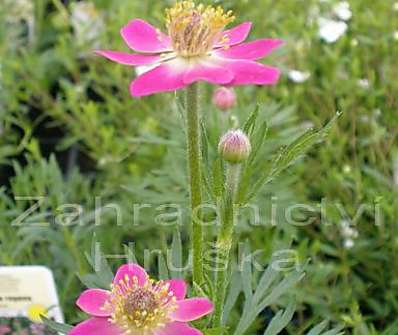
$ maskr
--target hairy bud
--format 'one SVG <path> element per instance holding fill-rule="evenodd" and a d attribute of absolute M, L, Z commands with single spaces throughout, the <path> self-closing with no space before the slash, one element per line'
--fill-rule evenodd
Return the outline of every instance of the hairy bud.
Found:
<path fill-rule="evenodd" d="M 214 92 L 213 97 L 213 103 L 216 107 L 222 111 L 226 111 L 232 108 L 236 105 L 236 96 L 235 92 L 233 88 L 222 87 L 218 87 Z"/>
<path fill-rule="evenodd" d="M 246 135 L 242 131 L 238 129 L 239 130 L 231 130 L 226 133 L 221 139 L 219 143 L 218 149 L 221 156 L 228 162 L 232 164 L 237 164 L 242 162 L 247 159 L 250 154 L 251 150 L 251 146 L 250 141 Z"/>

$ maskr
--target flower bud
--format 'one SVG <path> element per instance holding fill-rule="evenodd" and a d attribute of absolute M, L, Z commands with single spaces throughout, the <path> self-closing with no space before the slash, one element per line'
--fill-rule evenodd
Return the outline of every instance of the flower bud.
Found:
<path fill-rule="evenodd" d="M 219 143 L 218 150 L 221 156 L 228 162 L 232 164 L 237 164 L 242 162 L 247 159 L 250 154 L 251 150 L 251 146 L 249 138 L 240 130 L 231 130 L 226 133 L 221 139 Z"/>
<path fill-rule="evenodd" d="M 236 96 L 235 92 L 233 88 L 221 87 L 220 87 L 214 91 L 213 98 L 213 104 L 222 111 L 226 111 L 232 108 L 236 105 Z"/>

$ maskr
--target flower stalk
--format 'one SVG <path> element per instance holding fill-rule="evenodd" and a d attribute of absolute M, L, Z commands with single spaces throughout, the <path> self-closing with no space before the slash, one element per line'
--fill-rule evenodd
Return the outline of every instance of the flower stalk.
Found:
<path fill-rule="evenodd" d="M 188 166 L 188 170 L 190 190 L 191 214 L 192 226 L 192 239 L 193 261 L 193 278 L 195 283 L 200 285 L 204 282 L 203 267 L 203 230 L 200 220 L 199 209 L 202 203 L 201 182 L 202 177 L 201 172 L 201 146 L 200 123 L 199 98 L 199 91 L 198 84 L 191 84 L 186 91 L 186 124 Z"/>
<path fill-rule="evenodd" d="M 233 240 L 233 236 L 236 219 L 235 215 L 237 191 L 240 179 L 241 165 L 249 156 L 251 152 L 251 146 L 250 141 L 246 134 L 240 129 L 228 131 L 225 135 L 221 137 L 218 148 L 219 154 L 227 162 L 225 191 L 224 200 L 222 204 L 221 219 L 221 228 L 218 236 L 217 245 L 217 266 L 221 266 L 221 268 L 217 268 L 216 277 L 215 310 L 214 319 L 214 326 L 218 327 L 222 326 L 223 320 L 223 310 L 228 282 L 228 277 L 230 258 Z"/>
<path fill-rule="evenodd" d="M 216 269 L 216 291 L 215 302 L 214 323 L 214 327 L 221 327 L 222 325 L 224 303 L 226 295 L 228 274 L 230 259 L 230 255 L 232 247 L 233 237 L 235 222 L 235 201 L 241 168 L 241 164 L 228 164 L 226 174 L 226 194 L 221 217 L 221 228 L 217 242 L 217 261 L 216 263 L 219 268 Z"/>

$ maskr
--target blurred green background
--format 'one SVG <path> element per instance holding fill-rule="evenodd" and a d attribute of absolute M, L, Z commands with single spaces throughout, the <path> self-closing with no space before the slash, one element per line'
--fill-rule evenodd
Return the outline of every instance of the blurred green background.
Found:
<path fill-rule="evenodd" d="M 76 297 L 83 286 L 76 275 L 91 272 L 84 253 L 90 250 L 94 234 L 107 255 L 123 254 L 123 244 L 134 241 L 138 260 L 145 248 L 166 248 L 175 229 L 172 224 L 159 227 L 153 220 L 155 209 L 142 210 L 140 223 L 132 225 L 132 203 L 185 203 L 187 198 L 184 155 L 184 137 L 173 93 L 135 100 L 129 95 L 128 86 L 135 73 L 133 68 L 113 64 L 92 55 L 95 48 L 126 50 L 118 31 L 132 18 L 139 17 L 164 28 L 163 12 L 173 1 L 101 0 L 93 1 L 27 0 L 0 0 L 0 265 L 41 264 L 49 266 L 55 273 L 63 307 L 69 324 L 81 318 L 74 307 Z M 283 74 L 280 84 L 271 88 L 238 88 L 238 105 L 231 113 L 241 123 L 259 102 L 263 119 L 270 125 L 269 143 L 264 162 L 274 156 L 278 147 L 289 142 L 310 126 L 321 127 L 339 111 L 343 113 L 333 127 L 327 139 L 266 189 L 257 200 L 264 209 L 261 225 L 254 227 L 246 222 L 239 227 L 239 238 L 250 241 L 253 249 L 263 250 L 266 258 L 281 246 L 290 243 L 299 253 L 301 260 L 311 259 L 306 276 L 293 292 L 300 306 L 294 318 L 295 329 L 304 332 L 311 323 L 326 319 L 346 325 L 348 333 L 363 335 L 371 334 L 398 335 L 398 144 L 398 3 L 391 0 L 353 0 L 346 2 L 327 0 L 227 0 L 212 2 L 234 11 L 238 22 L 253 21 L 254 26 L 250 39 L 262 37 L 282 38 L 286 44 L 265 61 L 282 69 Z M 298 223 L 310 220 L 313 224 L 290 226 L 280 214 L 277 226 L 270 225 L 271 197 L 277 198 L 280 211 L 296 203 L 318 206 L 322 200 L 327 203 L 326 210 L 296 212 Z M 34 227 L 32 222 L 52 222 L 64 204 L 80 204 L 82 213 L 80 222 L 61 227 L 54 225 Z M 204 117 L 213 131 L 216 147 L 219 112 L 209 103 L 213 88 L 203 84 Z M 40 208 L 22 225 L 10 224 L 35 202 L 18 200 L 15 196 L 45 196 Z M 93 225 L 99 210 L 97 197 L 101 198 L 100 208 L 113 201 L 121 206 L 122 227 L 114 227 L 115 210 L 101 212 L 101 225 Z M 188 238 L 185 232 L 182 240 L 187 246 Z M 123 260 L 111 260 L 115 265 Z"/>

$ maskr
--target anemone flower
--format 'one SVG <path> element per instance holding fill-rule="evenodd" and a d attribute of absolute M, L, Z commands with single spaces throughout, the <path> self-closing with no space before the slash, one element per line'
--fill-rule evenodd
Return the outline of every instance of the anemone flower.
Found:
<path fill-rule="evenodd" d="M 206 298 L 197 298 L 185 299 L 186 291 L 186 285 L 183 280 L 177 279 L 156 282 L 150 278 L 143 268 L 135 264 L 126 264 L 119 268 L 111 286 L 111 291 L 99 289 L 90 289 L 83 292 L 77 301 L 77 305 L 85 312 L 91 315 L 90 319 L 79 324 L 70 331 L 69 335 L 193 335 L 203 335 L 200 331 L 189 326 L 188 322 L 198 319 L 212 312 L 213 304 Z"/>
<path fill-rule="evenodd" d="M 235 19 L 231 11 L 226 12 L 220 7 L 215 8 L 211 6 L 197 5 L 191 1 L 183 1 L 166 10 L 166 19 L 167 35 L 145 21 L 138 19 L 133 20 L 121 29 L 121 35 L 128 47 L 132 49 L 137 53 L 129 53 L 117 51 L 100 50 L 95 53 L 118 63 L 133 66 L 154 66 L 153 69 L 143 74 L 131 83 L 130 88 L 131 94 L 137 97 L 181 89 L 197 81 L 206 81 L 214 84 L 226 86 L 249 85 L 272 85 L 278 81 L 280 74 L 278 69 L 255 62 L 283 43 L 278 39 L 261 39 L 243 44 L 251 29 L 251 22 L 245 22 L 229 30 L 224 30 L 226 26 Z"/>

